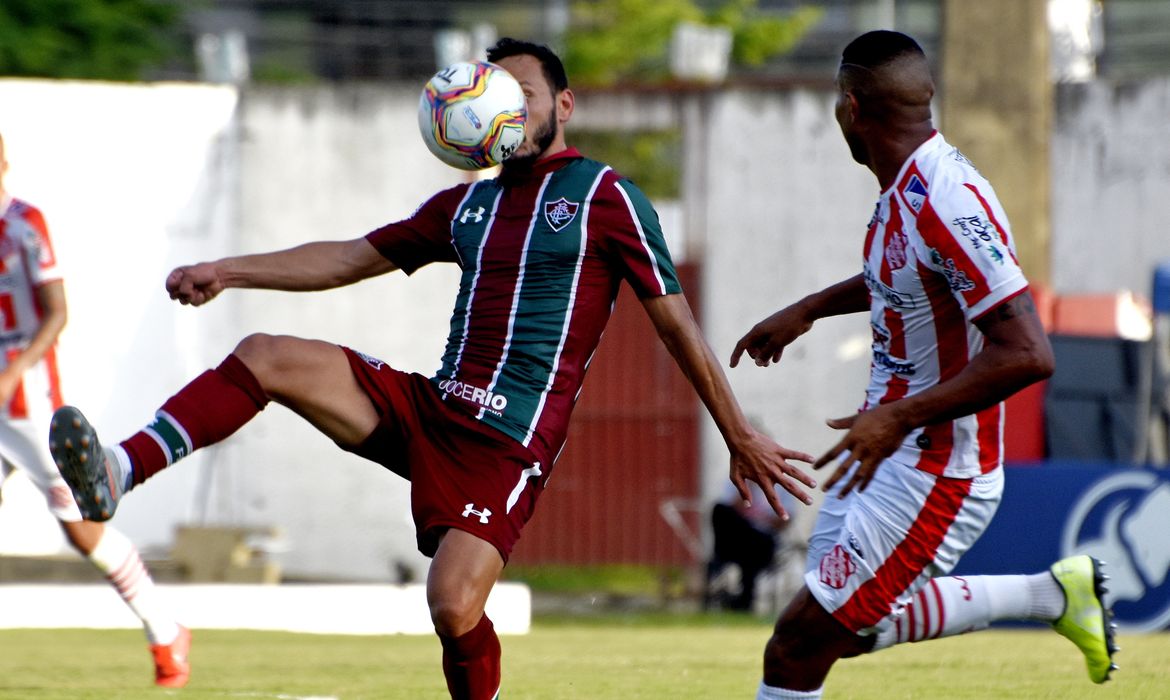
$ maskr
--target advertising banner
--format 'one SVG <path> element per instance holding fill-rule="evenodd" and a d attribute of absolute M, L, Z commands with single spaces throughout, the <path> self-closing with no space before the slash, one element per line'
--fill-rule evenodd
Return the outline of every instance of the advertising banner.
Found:
<path fill-rule="evenodd" d="M 1004 499 L 990 527 L 954 570 L 955 575 L 1031 573 L 1047 569 L 1055 560 L 1076 554 L 1088 554 L 1106 562 L 1107 585 L 1118 626 L 1130 631 L 1156 631 L 1170 626 L 1170 470 L 1137 468 L 1113 464 L 1048 462 L 1035 466 L 1007 467 Z"/>

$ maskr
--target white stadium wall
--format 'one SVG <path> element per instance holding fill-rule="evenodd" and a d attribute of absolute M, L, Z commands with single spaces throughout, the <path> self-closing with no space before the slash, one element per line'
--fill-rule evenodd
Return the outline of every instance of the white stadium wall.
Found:
<path fill-rule="evenodd" d="M 1127 289 L 1148 297 L 1151 291 L 1152 272 L 1156 264 L 1170 260 L 1170 114 L 1170 77 L 1136 83 L 1115 84 L 1102 82 L 1059 86 L 1056 120 L 1052 144 L 1052 286 L 1057 293 L 1106 293 Z"/>
<path fill-rule="evenodd" d="M 233 228 L 235 153 L 227 136 L 237 101 L 236 91 L 219 87 L 184 85 L 119 85 L 98 83 L 0 80 L 0 104 L 7 105 L 0 120 L 11 170 L 5 184 L 12 193 L 37 205 L 45 214 L 64 276 L 70 317 L 58 348 L 65 399 L 81 407 L 107 436 L 120 436 L 149 420 L 156 405 L 208 362 L 206 335 L 217 335 L 228 323 L 232 309 L 226 304 L 202 313 L 183 313 L 168 300 L 162 284 L 171 267 L 192 259 L 221 256 L 228 250 Z M 158 476 L 142 494 L 130 495 L 115 522 L 146 548 L 170 541 L 173 525 L 192 519 L 195 491 L 203 472 L 205 455 L 197 455 L 188 467 Z M 18 506 L 7 504 L 0 511 L 2 551 L 26 551 L 29 541 L 43 542 L 43 549 L 56 550 L 65 546 L 42 504 L 32 519 L 19 524 L 5 521 L 4 511 Z"/>
<path fill-rule="evenodd" d="M 162 279 L 177 264 L 291 246 L 310 240 L 351 238 L 409 214 L 427 196 L 466 177 L 430 156 L 416 133 L 416 87 L 248 90 L 188 85 L 138 85 L 0 80 L 0 101 L 13 106 L 0 121 L 12 166 L 9 189 L 44 208 L 66 271 L 71 318 L 60 347 L 67 400 L 82 407 L 111 442 L 142 426 L 160 402 L 205 368 L 215 365 L 249 332 L 298 335 L 348 344 L 409 371 L 433 372 L 442 350 L 457 277 L 452 266 L 426 268 L 410 279 L 398 274 L 323 294 L 295 294 L 234 290 L 202 309 L 183 308 L 166 299 Z M 725 363 L 738 338 L 759 319 L 802 295 L 857 273 L 860 241 L 878 190 L 870 172 L 852 162 L 832 117 L 833 96 L 819 91 L 731 91 L 674 95 L 580 95 L 576 124 L 684 125 L 686 147 L 680 220 L 688 258 L 703 264 L 702 318 L 713 352 Z M 114 522 L 145 549 L 169 546 L 175 525 L 193 523 L 275 526 L 286 534 L 277 561 L 293 576 L 386 581 L 403 568 L 420 576 L 426 563 L 415 551 L 405 485 L 377 466 L 342 452 L 286 409 L 273 405 L 223 446 L 205 450 L 129 495 Z M 1170 217 L 1169 83 L 1158 82 L 1119 88 L 1091 84 L 1062 95 L 1053 146 L 1053 284 L 1059 293 L 1148 288 L 1148 266 L 1170 255 L 1170 238 L 1159 224 Z M 818 454 L 837 440 L 823 420 L 852 413 L 860 402 L 868 362 L 869 330 L 863 317 L 824 320 L 771 369 L 742 364 L 728 375 L 748 414 L 760 420 L 785 445 Z M 711 499 L 722 488 L 728 459 L 717 432 L 708 420 L 703 432 L 704 496 Z M 9 532 L 40 532 L 46 550 L 61 545 L 47 516 L 12 525 L 13 503 L 0 507 L 0 551 L 11 551 Z"/>

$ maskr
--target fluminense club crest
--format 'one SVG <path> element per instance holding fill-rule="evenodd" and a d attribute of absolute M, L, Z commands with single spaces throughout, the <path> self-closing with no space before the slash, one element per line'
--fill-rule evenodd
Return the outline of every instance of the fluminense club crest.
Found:
<path fill-rule="evenodd" d="M 571 223 L 577 214 L 580 207 L 579 203 L 571 202 L 562 197 L 557 200 L 545 203 L 544 215 L 547 222 L 554 232 L 558 232 Z"/>

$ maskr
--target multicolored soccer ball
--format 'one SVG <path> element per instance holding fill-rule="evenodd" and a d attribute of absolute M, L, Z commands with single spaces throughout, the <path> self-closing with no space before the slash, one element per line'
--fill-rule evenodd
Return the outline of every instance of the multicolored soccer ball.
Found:
<path fill-rule="evenodd" d="M 430 151 L 447 164 L 465 170 L 479 170 L 500 164 L 521 146 L 524 139 L 527 110 L 523 91 L 514 77 L 498 65 L 482 61 L 454 63 L 435 74 L 426 84 L 421 94 L 418 115 L 419 126 L 424 140 Z"/>

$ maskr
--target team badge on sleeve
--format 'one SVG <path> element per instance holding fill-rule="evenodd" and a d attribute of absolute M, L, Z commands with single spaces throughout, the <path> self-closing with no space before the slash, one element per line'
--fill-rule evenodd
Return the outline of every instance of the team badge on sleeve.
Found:
<path fill-rule="evenodd" d="M 547 222 L 554 232 L 558 232 L 568 225 L 575 217 L 580 207 L 579 203 L 571 202 L 562 197 L 557 200 L 545 203 L 544 214 Z"/>

